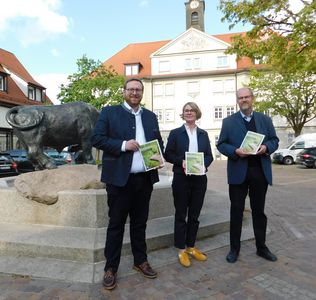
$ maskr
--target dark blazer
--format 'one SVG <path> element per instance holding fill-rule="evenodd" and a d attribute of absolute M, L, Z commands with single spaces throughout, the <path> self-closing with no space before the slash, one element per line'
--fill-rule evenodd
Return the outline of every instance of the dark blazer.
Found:
<path fill-rule="evenodd" d="M 124 140 L 135 139 L 136 133 L 136 128 L 135 117 L 124 105 L 118 105 L 116 106 L 108 106 L 102 109 L 94 130 L 91 140 L 93 146 L 98 149 L 103 150 L 101 181 L 110 184 L 118 186 L 123 186 L 127 183 L 132 163 L 133 151 L 122 152 L 121 147 Z M 146 141 L 157 139 L 163 152 L 163 143 L 159 129 L 156 115 L 152 112 L 144 108 L 143 107 L 141 115 Z M 152 183 L 159 181 L 158 173 L 156 169 L 150 171 Z"/>
<path fill-rule="evenodd" d="M 189 138 L 186 129 L 183 124 L 181 127 L 171 130 L 168 139 L 164 156 L 167 161 L 173 164 L 173 173 L 184 173 L 183 166 L 182 168 L 182 163 L 185 158 L 185 152 L 187 152 L 189 148 Z M 207 132 L 197 127 L 198 152 L 204 152 L 204 163 L 206 169 L 210 165 L 213 160 L 213 158 L 209 138 Z"/>
<path fill-rule="evenodd" d="M 228 179 L 228 184 L 240 184 L 244 182 L 246 176 L 248 165 L 248 158 L 241 158 L 235 154 L 235 150 L 239 148 L 246 134 L 247 130 L 243 119 L 239 111 L 234 114 L 224 119 L 223 122 L 221 131 L 217 145 L 218 150 L 224 155 L 228 157 L 227 169 Z M 266 135 L 262 143 L 267 146 L 267 154 L 260 156 L 261 164 L 267 182 L 272 186 L 272 178 L 271 161 L 270 156 L 278 147 L 279 140 L 276 134 L 271 118 L 259 112 L 253 112 L 253 116 L 255 123 L 257 132 Z"/>

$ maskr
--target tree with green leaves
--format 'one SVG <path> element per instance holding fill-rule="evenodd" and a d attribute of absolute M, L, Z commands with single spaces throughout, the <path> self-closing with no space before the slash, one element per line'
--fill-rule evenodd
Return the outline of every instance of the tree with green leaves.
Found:
<path fill-rule="evenodd" d="M 298 70 L 304 70 L 310 73 L 315 73 L 316 69 L 316 0 L 299 0 L 295 1 L 287 0 L 245 0 L 241 1 L 237 0 L 220 0 L 220 9 L 224 14 L 223 21 L 228 21 L 232 29 L 237 23 L 250 24 L 254 27 L 244 36 L 236 36 L 229 51 L 231 53 L 235 53 L 239 56 L 246 56 L 255 59 L 261 60 L 281 73 L 286 72 L 295 72 Z"/>
<path fill-rule="evenodd" d="M 239 22 L 251 24 L 253 28 L 245 34 L 234 37 L 231 46 L 227 52 L 242 57 L 244 56 L 259 60 L 263 63 L 261 71 L 251 71 L 250 85 L 255 91 L 261 101 L 257 103 L 257 110 L 262 111 L 268 111 L 273 115 L 278 115 L 285 118 L 288 124 L 293 130 L 296 136 L 300 134 L 305 124 L 316 117 L 316 80 L 316 5 L 316 0 L 299 0 L 295 2 L 288 0 L 220 0 L 220 8 L 224 14 L 223 21 L 228 21 L 231 29 Z"/>
<path fill-rule="evenodd" d="M 277 72 L 272 72 L 252 71 L 249 85 L 254 91 L 258 100 L 255 104 L 256 111 L 268 111 L 273 116 L 281 116 L 286 119 L 287 122 L 293 130 L 295 135 L 296 136 L 300 135 L 305 124 L 316 117 L 316 101 L 315 103 L 316 93 L 315 76 L 310 76 L 305 72 L 298 72 L 294 74 L 281 74 Z M 264 99 L 264 101 L 259 100 Z"/>
<path fill-rule="evenodd" d="M 99 61 L 95 61 L 86 57 L 84 54 L 83 57 L 77 60 L 78 72 L 68 76 L 69 84 L 67 85 L 61 85 L 60 92 L 57 97 L 61 103 L 67 103 L 77 101 L 82 101 L 90 104 L 99 109 L 106 105 L 112 105 L 120 103 L 123 101 L 121 90 L 124 83 L 124 77 L 117 74 L 112 67 L 107 68 Z"/>

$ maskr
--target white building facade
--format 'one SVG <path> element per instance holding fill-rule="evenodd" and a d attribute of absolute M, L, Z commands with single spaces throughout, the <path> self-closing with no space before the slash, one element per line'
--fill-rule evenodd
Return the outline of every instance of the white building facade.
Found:
<path fill-rule="evenodd" d="M 165 143 L 171 129 L 181 126 L 183 122 L 180 116 L 185 103 L 193 101 L 199 106 L 202 112 L 202 116 L 197 125 L 207 131 L 209 135 L 214 156 L 218 159 L 223 159 L 216 149 L 216 144 L 222 124 L 223 119 L 237 111 L 236 100 L 236 90 L 247 85 L 251 68 L 260 67 L 256 63 L 245 57 L 238 58 L 234 55 L 225 53 L 232 40 L 233 36 L 240 35 L 245 35 L 245 32 L 214 35 L 210 35 L 204 32 L 204 18 L 205 2 L 201 0 L 190 0 L 185 3 L 187 30 L 173 40 L 134 44 L 130 44 L 114 55 L 103 64 L 107 66 L 112 66 L 120 75 L 124 75 L 127 79 L 134 77 L 142 80 L 144 87 L 143 104 L 149 109 L 156 113 Z M 280 147 L 286 146 L 294 137 L 293 131 L 286 123 L 285 118 L 274 116 L 273 120 L 280 140 Z M 316 132 L 316 119 L 304 126 L 303 133 Z"/>

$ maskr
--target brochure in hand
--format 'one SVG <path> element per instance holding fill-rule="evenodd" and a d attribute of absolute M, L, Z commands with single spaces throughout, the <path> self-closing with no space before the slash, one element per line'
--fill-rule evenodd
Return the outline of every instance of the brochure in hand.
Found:
<path fill-rule="evenodd" d="M 249 154 L 256 154 L 259 148 L 260 147 L 265 136 L 265 135 L 250 131 L 247 131 L 247 133 L 240 147 L 241 148 L 246 152 Z"/>
<path fill-rule="evenodd" d="M 165 165 L 164 159 L 162 153 L 158 140 L 157 139 L 146 143 L 142 145 L 140 145 L 140 151 L 143 161 L 145 169 L 145 171 L 150 171 L 148 170 L 156 169 Z"/>
<path fill-rule="evenodd" d="M 204 153 L 202 152 L 185 152 L 186 172 L 187 175 L 203 175 L 205 174 L 204 157 Z"/>

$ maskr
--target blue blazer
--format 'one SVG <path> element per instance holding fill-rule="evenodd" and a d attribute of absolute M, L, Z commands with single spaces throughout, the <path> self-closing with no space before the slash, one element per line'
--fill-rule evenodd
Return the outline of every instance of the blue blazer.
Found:
<path fill-rule="evenodd" d="M 239 111 L 234 114 L 224 119 L 223 122 L 221 131 L 217 145 L 218 150 L 224 155 L 228 157 L 227 170 L 228 184 L 240 184 L 244 182 L 248 167 L 248 158 L 241 158 L 235 154 L 235 150 L 239 148 L 246 134 L 247 130 L 243 119 Z M 267 154 L 260 156 L 261 164 L 263 172 L 268 183 L 272 186 L 272 179 L 271 160 L 270 156 L 278 147 L 279 140 L 276 134 L 271 118 L 270 118 L 262 113 L 257 112 L 253 112 L 253 116 L 255 123 L 257 132 L 266 135 L 262 143 L 267 146 Z"/>
<path fill-rule="evenodd" d="M 131 113 L 122 105 L 118 105 L 114 106 L 108 106 L 102 109 L 94 130 L 91 140 L 93 146 L 98 149 L 103 150 L 101 181 L 108 184 L 112 184 L 116 186 L 123 186 L 127 183 L 132 163 L 133 155 L 133 151 L 122 152 L 121 147 L 124 140 L 135 139 L 136 133 L 136 127 L 135 116 Z M 141 115 L 142 123 L 144 130 L 146 141 L 157 139 L 163 152 L 163 143 L 159 129 L 157 118 L 155 114 L 143 107 Z M 152 183 L 159 182 L 158 172 L 157 170 L 151 170 L 150 172 Z"/>
<path fill-rule="evenodd" d="M 189 138 L 186 129 L 183 124 L 181 127 L 171 130 L 168 139 L 164 156 L 167 161 L 173 164 L 173 173 L 184 173 L 183 166 L 182 168 L 182 163 L 185 158 L 185 152 L 187 152 L 189 148 Z M 213 160 L 209 137 L 206 131 L 201 129 L 197 127 L 198 152 L 204 152 L 204 162 L 206 170 Z"/>

